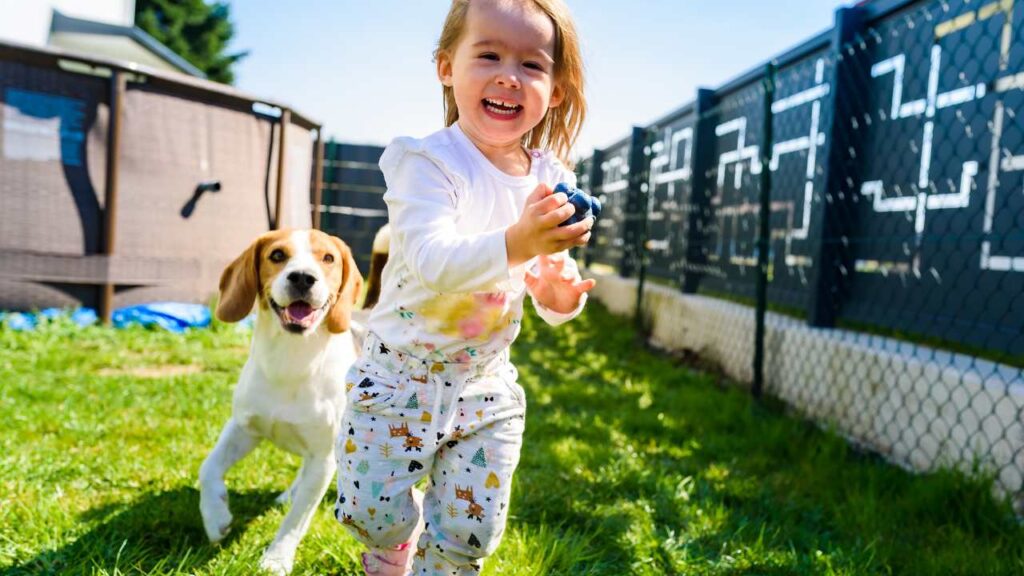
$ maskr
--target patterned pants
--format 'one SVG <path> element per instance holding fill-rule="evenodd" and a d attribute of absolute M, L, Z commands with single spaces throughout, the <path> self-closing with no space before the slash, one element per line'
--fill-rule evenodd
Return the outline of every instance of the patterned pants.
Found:
<path fill-rule="evenodd" d="M 347 374 L 348 400 L 336 449 L 338 464 L 338 497 L 334 515 L 359 540 L 370 547 L 389 548 L 408 541 L 422 513 L 426 526 L 417 545 L 413 568 L 415 575 L 477 575 L 482 567 L 482 559 L 492 554 L 499 544 L 507 519 L 512 475 L 518 463 L 524 426 L 525 400 L 523 389 L 516 383 L 517 373 L 505 355 L 473 363 L 439 363 L 420 359 L 390 348 L 370 333 L 360 360 Z M 426 475 L 429 479 L 421 511 L 410 493 L 414 484 Z"/>

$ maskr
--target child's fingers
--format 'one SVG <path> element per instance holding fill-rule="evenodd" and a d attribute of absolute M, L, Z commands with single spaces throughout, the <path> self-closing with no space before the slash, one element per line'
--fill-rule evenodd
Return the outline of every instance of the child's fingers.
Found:
<path fill-rule="evenodd" d="M 566 194 L 559 192 L 561 193 L 552 194 L 541 199 L 529 205 L 538 215 L 546 214 L 567 204 L 568 200 Z"/>
<path fill-rule="evenodd" d="M 532 271 L 527 270 L 524 279 L 526 286 L 532 290 L 536 287 L 539 281 L 539 276 L 535 275 Z"/>
<path fill-rule="evenodd" d="M 570 217 L 575 213 L 575 207 L 571 204 L 567 203 L 550 211 L 540 216 L 539 220 L 542 225 L 547 228 L 554 228 Z"/>
<path fill-rule="evenodd" d="M 570 241 L 588 233 L 593 225 L 593 220 L 589 218 L 573 224 L 558 228 L 552 232 L 558 240 Z M 570 246 L 575 245 L 570 243 Z"/>
<path fill-rule="evenodd" d="M 590 240 L 591 236 L 591 232 L 589 231 L 584 234 L 578 237 L 572 241 L 574 246 L 584 246 L 588 244 Z"/>
<path fill-rule="evenodd" d="M 572 287 L 577 290 L 581 293 L 588 292 L 596 286 L 596 280 L 592 279 L 585 279 L 573 283 Z"/>
<path fill-rule="evenodd" d="M 565 258 L 563 253 L 556 253 L 547 257 L 547 259 L 550 264 L 555 272 L 559 274 L 563 272 L 565 265 Z"/>
<path fill-rule="evenodd" d="M 552 190 L 547 184 L 541 183 L 529 194 L 525 205 L 530 206 L 540 201 L 551 194 Z"/>

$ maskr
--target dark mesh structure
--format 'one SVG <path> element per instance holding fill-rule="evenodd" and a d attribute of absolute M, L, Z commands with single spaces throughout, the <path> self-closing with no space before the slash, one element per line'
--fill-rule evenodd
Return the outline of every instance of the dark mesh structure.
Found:
<path fill-rule="evenodd" d="M 325 231 L 343 238 L 351 247 L 360 270 L 366 275 L 370 269 L 370 257 L 374 237 L 379 229 L 388 222 L 387 209 L 383 198 L 386 188 L 378 163 L 384 148 L 379 146 L 343 144 L 331 141 L 326 144 L 323 172 L 324 189 L 323 203 L 319 208 L 322 214 L 320 227 Z"/>
<path fill-rule="evenodd" d="M 722 364 L 732 376 L 751 383 L 752 392 L 779 397 L 801 413 L 904 466 L 923 471 L 947 467 L 993 473 L 999 487 L 1016 496 L 1024 491 L 1024 114 L 1024 5 L 1015 0 L 876 0 L 838 11 L 834 28 L 715 90 L 700 90 L 694 101 L 581 162 L 581 180 L 609 206 L 584 257 L 588 265 L 636 280 L 641 326 L 658 338 L 667 335 Z"/>
<path fill-rule="evenodd" d="M 228 87 L 172 73 L 124 68 L 121 64 L 55 51 L 30 49 L 0 44 L 0 309 L 27 309 L 54 306 L 104 307 L 103 289 L 113 287 L 113 307 L 157 300 L 204 301 L 216 292 L 220 270 L 259 234 L 273 227 L 311 227 L 311 179 L 318 126 L 295 112 L 261 102 Z M 111 102 L 119 98 L 116 149 L 111 143 L 113 116 Z M 107 212 L 108 194 L 116 199 L 116 210 Z M 116 173 L 115 187 L 107 189 L 110 171 Z M 285 151 L 280 150 L 283 130 Z"/>

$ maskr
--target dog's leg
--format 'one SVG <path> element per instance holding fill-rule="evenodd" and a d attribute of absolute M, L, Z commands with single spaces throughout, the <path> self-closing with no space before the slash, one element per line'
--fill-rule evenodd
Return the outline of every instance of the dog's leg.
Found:
<path fill-rule="evenodd" d="M 275 503 L 279 505 L 283 505 L 291 502 L 294 497 L 297 488 L 303 475 L 304 465 L 305 467 L 305 461 L 290 486 L 275 498 Z"/>
<path fill-rule="evenodd" d="M 227 535 L 232 518 L 228 505 L 228 495 L 224 480 L 225 475 L 232 466 L 254 449 L 259 442 L 259 438 L 253 436 L 243 430 L 232 417 L 223 429 L 216 445 L 200 467 L 199 475 L 200 487 L 200 508 L 207 536 L 212 543 L 217 543 Z"/>
<path fill-rule="evenodd" d="M 293 566 L 296 548 L 308 529 L 309 524 L 333 477 L 336 465 L 332 454 L 325 457 L 308 457 L 304 462 L 295 482 L 291 508 L 285 517 L 274 539 L 263 556 L 260 567 L 275 574 L 281 575 L 289 573 Z"/>

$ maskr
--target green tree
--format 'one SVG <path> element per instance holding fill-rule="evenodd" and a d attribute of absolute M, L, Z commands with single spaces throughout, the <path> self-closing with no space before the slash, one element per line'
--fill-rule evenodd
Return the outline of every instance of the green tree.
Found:
<path fill-rule="evenodd" d="M 209 4 L 204 0 L 136 0 L 135 17 L 136 25 L 202 71 L 212 80 L 229 84 L 234 80 L 232 66 L 246 56 L 248 52 L 227 53 L 227 46 L 234 32 L 227 2 L 215 2 Z"/>

